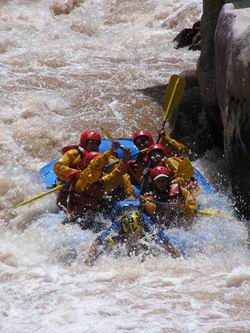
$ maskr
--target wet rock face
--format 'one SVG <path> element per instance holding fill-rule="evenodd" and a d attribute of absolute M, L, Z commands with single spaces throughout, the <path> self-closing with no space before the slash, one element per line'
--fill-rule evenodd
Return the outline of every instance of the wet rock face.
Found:
<path fill-rule="evenodd" d="M 207 149 L 211 149 L 214 144 L 213 138 L 206 119 L 206 115 L 203 107 L 202 107 L 200 91 L 198 84 L 198 80 L 195 71 L 186 71 L 179 74 L 186 79 L 185 91 L 184 92 L 180 103 L 177 109 L 170 113 L 168 120 L 171 136 L 172 137 L 184 143 L 190 156 L 194 159 L 204 154 Z M 144 94 L 154 99 L 161 105 L 163 105 L 164 96 L 166 89 L 166 85 L 162 85 L 148 88 L 141 90 Z"/>
<path fill-rule="evenodd" d="M 199 50 L 200 48 L 200 21 L 199 21 L 195 23 L 192 28 L 186 28 L 181 31 L 173 40 L 176 44 L 175 48 L 177 49 L 180 48 L 187 46 L 189 46 L 188 50 Z"/>
<path fill-rule="evenodd" d="M 192 159 L 202 156 L 207 149 L 211 149 L 213 146 L 213 139 L 206 119 L 206 115 L 203 107 L 202 106 L 200 90 L 195 72 L 190 71 L 181 73 L 181 76 L 185 77 L 186 81 L 186 87 L 181 101 L 176 111 L 170 114 L 169 121 L 170 129 L 173 129 L 170 136 L 184 143 L 188 152 Z"/>
<path fill-rule="evenodd" d="M 250 217 L 250 65 L 249 61 L 250 57 L 250 8 L 246 9 L 237 9 L 231 4 L 226 4 L 220 13 L 215 36 L 216 77 L 217 83 L 217 93 L 224 129 L 224 143 L 225 157 L 232 183 L 232 187 L 235 197 L 238 210 L 245 217 Z"/>
<path fill-rule="evenodd" d="M 219 14 L 221 9 L 225 2 L 225 0 L 203 0 L 203 13 L 201 21 L 201 55 L 198 62 L 197 73 L 198 76 L 202 102 L 204 107 L 209 125 L 216 144 L 222 147 L 223 145 L 223 128 L 220 117 L 220 110 L 218 104 L 216 88 L 215 59 L 214 35 Z"/>
<path fill-rule="evenodd" d="M 80 4 L 80 0 L 68 0 L 64 1 L 60 0 L 53 0 L 51 5 L 50 8 L 54 13 L 56 15 L 62 15 L 69 14 L 76 6 Z"/>
<path fill-rule="evenodd" d="M 201 101 L 200 91 L 199 87 L 195 87 L 185 90 L 183 96 L 182 101 L 179 106 L 177 112 L 177 121 L 175 122 L 174 131 L 171 132 L 171 137 L 175 138 L 180 141 L 184 143 L 188 152 L 192 159 L 198 158 L 198 157 L 203 155 L 206 150 L 212 148 L 213 142 L 211 134 L 207 125 L 205 112 L 202 108 Z M 172 125 L 172 121 L 173 113 L 170 122 L 170 127 Z"/>

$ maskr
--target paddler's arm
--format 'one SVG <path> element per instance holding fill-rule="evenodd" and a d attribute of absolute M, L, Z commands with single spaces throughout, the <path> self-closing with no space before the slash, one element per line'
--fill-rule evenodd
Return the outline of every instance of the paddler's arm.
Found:
<path fill-rule="evenodd" d="M 198 207 L 197 208 L 197 203 L 195 195 L 189 190 L 185 189 L 186 188 L 181 187 L 181 192 L 184 199 L 184 215 L 185 219 L 193 221 L 192 220 L 192 218 L 196 216 Z"/>
<path fill-rule="evenodd" d="M 140 196 L 140 201 L 142 202 L 143 206 L 146 211 L 151 217 L 156 215 L 156 204 L 152 201 L 154 201 L 154 199 L 152 195 L 148 193 L 146 193 Z"/>
<path fill-rule="evenodd" d="M 110 193 L 120 185 L 122 185 L 122 176 L 125 175 L 125 174 L 127 170 L 127 162 L 130 155 L 130 153 L 129 149 L 125 149 L 124 152 L 123 160 L 121 160 L 117 166 L 108 174 L 105 174 L 102 178 L 102 180 L 104 184 L 105 192 L 109 194 Z"/>
<path fill-rule="evenodd" d="M 122 183 L 126 196 L 126 197 L 131 199 L 136 197 L 135 195 L 135 191 L 133 185 L 131 184 L 130 177 L 128 173 L 125 173 L 122 177 Z"/>
<path fill-rule="evenodd" d="M 98 253 L 99 248 L 101 245 L 101 243 L 97 240 L 95 240 L 92 244 L 89 251 L 87 258 L 84 260 L 84 264 L 88 266 L 91 266 L 93 263 Z"/>
<path fill-rule="evenodd" d="M 114 144 L 111 149 L 110 149 L 98 156 L 91 160 L 89 164 L 85 169 L 81 171 L 80 175 L 76 183 L 75 188 L 77 192 L 81 192 L 100 179 L 103 173 L 103 169 L 105 165 L 109 163 L 109 158 L 113 155 L 116 148 L 115 144 Z"/>
<path fill-rule="evenodd" d="M 108 160 L 112 153 L 110 149 L 104 153 L 96 157 L 92 160 L 90 162 L 88 166 L 84 169 L 81 172 L 75 186 L 75 189 L 77 192 L 81 192 L 100 179 L 102 174 L 102 167 L 106 164 L 107 164 Z"/>
<path fill-rule="evenodd" d="M 65 182 L 69 182 L 72 178 L 80 173 L 80 170 L 71 167 L 71 165 L 76 165 L 79 159 L 79 163 L 80 161 L 80 155 L 77 149 L 74 149 L 70 150 L 64 154 L 63 154 L 61 158 L 57 160 L 54 166 L 54 171 L 57 176 L 61 181 Z"/>
<path fill-rule="evenodd" d="M 100 246 L 104 244 L 107 239 L 113 232 L 118 231 L 120 227 L 120 222 L 118 221 L 116 221 L 112 223 L 110 227 L 104 230 L 97 238 L 93 243 L 90 248 L 88 255 L 84 262 L 84 264 L 91 266 L 95 260 L 99 257 L 98 253 L 102 254 L 101 253 Z M 105 250 L 104 248 L 103 251 Z"/>
<path fill-rule="evenodd" d="M 168 236 L 164 233 L 165 229 L 161 227 L 159 228 L 158 226 L 157 230 L 158 228 L 157 236 L 157 240 L 164 249 L 174 258 L 182 257 L 181 256 L 181 254 L 176 248 L 170 241 Z"/>
<path fill-rule="evenodd" d="M 181 143 L 174 139 L 170 138 L 170 136 L 166 134 L 164 130 L 160 130 L 159 133 L 159 134 L 161 137 L 159 144 L 160 143 L 168 147 L 171 151 L 175 151 L 179 153 L 183 152 L 185 148 L 185 146 Z"/>

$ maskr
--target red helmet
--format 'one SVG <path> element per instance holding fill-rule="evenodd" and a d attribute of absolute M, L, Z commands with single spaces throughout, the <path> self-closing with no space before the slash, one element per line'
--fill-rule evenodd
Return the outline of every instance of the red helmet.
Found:
<path fill-rule="evenodd" d="M 157 150 L 161 152 L 162 152 L 163 155 L 166 155 L 167 153 L 166 147 L 164 145 L 160 144 L 155 144 L 151 145 L 148 149 L 148 156 L 149 154 L 149 157 L 152 152 L 153 151 Z"/>
<path fill-rule="evenodd" d="M 144 130 L 140 130 L 135 132 L 134 131 L 132 138 L 133 138 L 133 142 L 134 141 L 138 138 L 143 136 L 148 138 L 149 142 L 149 145 L 155 144 L 153 143 L 155 142 L 154 139 L 149 131 Z"/>
<path fill-rule="evenodd" d="M 85 155 L 83 163 L 85 168 L 89 165 L 90 161 L 101 154 L 102 153 L 96 152 L 89 152 Z"/>
<path fill-rule="evenodd" d="M 168 168 L 163 166 L 157 166 L 153 168 L 152 168 L 150 172 L 150 176 L 151 176 L 153 180 L 155 180 L 161 177 L 164 177 L 169 178 L 169 175 L 170 173 Z"/>
<path fill-rule="evenodd" d="M 101 137 L 99 133 L 89 130 L 86 130 L 88 131 L 85 131 L 81 133 L 80 142 L 80 146 L 84 148 L 86 148 L 86 144 L 88 140 L 92 140 L 94 141 L 101 142 Z"/>

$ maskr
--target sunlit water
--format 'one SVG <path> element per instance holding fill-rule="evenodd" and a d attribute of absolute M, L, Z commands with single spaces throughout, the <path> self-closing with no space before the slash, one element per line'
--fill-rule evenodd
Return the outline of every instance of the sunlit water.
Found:
<path fill-rule="evenodd" d="M 230 207 L 227 195 L 201 196 L 199 200 L 203 207 L 217 207 L 222 212 L 221 216 L 212 218 L 200 217 L 195 221 L 193 229 L 188 232 L 173 230 L 188 241 L 186 258 L 175 260 L 164 255 L 141 262 L 141 257 L 100 257 L 93 267 L 84 267 L 83 261 L 90 244 L 95 236 L 90 232 L 83 232 L 76 226 L 62 225 L 63 214 L 57 214 L 54 195 L 48 196 L 20 209 L 13 209 L 16 203 L 41 191 L 43 186 L 36 181 L 36 173 L 39 168 L 58 155 L 63 145 L 78 142 L 80 131 L 89 128 L 99 129 L 100 123 L 109 128 L 115 136 L 129 136 L 136 128 L 148 128 L 155 134 L 161 123 L 161 107 L 149 97 L 142 94 L 141 89 L 166 83 L 171 74 L 194 68 L 200 52 L 190 52 L 185 49 L 175 50 L 171 39 L 183 28 L 190 26 L 201 17 L 201 1 L 164 1 L 86 0 L 67 15 L 53 16 L 53 9 L 71 1 L 6 0 L 0 2 L 0 186 L 0 333 L 40 332 L 202 332 L 250 332 L 250 262 L 246 244 L 246 231 L 244 225 L 235 218 Z M 215 166 L 208 157 L 195 163 L 200 169 L 215 185 L 220 179 Z M 73 259 L 76 250 L 79 256 Z"/>

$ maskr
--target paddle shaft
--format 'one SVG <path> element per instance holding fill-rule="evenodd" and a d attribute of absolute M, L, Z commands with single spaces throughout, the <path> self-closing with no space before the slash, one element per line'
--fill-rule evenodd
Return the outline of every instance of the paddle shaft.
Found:
<path fill-rule="evenodd" d="M 180 101 L 185 87 L 185 79 L 177 75 L 172 75 L 167 86 L 164 98 L 163 111 L 163 121 L 161 129 L 165 130 L 164 129 L 166 123 L 170 113 L 176 108 Z M 143 192 L 146 183 L 149 176 L 149 172 L 145 174 L 141 183 L 141 192 Z M 161 134 L 158 135 L 157 143 L 159 143 L 160 142 Z M 151 163 L 149 160 L 148 168 L 152 167 L 151 166 Z"/>
<path fill-rule="evenodd" d="M 185 79 L 182 77 L 174 74 L 171 77 L 164 96 L 163 113 L 163 122 L 161 128 L 163 130 L 164 130 L 167 120 L 171 112 L 174 111 L 180 102 L 185 86 Z M 158 135 L 157 143 L 159 143 L 161 136 L 161 134 Z"/>
<path fill-rule="evenodd" d="M 109 140 L 113 143 L 115 142 L 115 140 L 108 129 L 104 127 L 101 126 L 101 129 Z M 124 150 L 128 150 L 127 149 L 125 146 L 121 145 L 120 144 L 120 148 Z"/>
<path fill-rule="evenodd" d="M 59 185 L 58 185 L 47 191 L 43 192 L 40 193 L 30 198 L 26 199 L 18 204 L 16 207 L 17 208 L 32 202 L 41 198 L 49 194 L 59 190 L 61 189 L 63 185 L 61 184 Z"/>
<path fill-rule="evenodd" d="M 211 208 L 206 208 L 208 209 L 198 210 L 197 209 L 197 213 L 200 215 L 211 217 L 216 217 L 223 216 L 227 217 L 226 216 L 225 214 L 221 214 L 218 210 Z M 169 203 L 156 200 L 147 200 L 147 202 L 151 202 L 153 203 L 162 205 L 167 206 L 169 205 Z"/>

